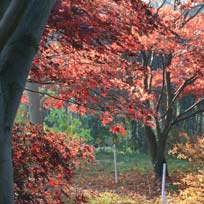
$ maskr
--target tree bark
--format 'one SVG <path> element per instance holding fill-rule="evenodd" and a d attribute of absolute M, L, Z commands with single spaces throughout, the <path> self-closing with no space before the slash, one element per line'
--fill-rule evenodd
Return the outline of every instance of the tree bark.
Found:
<path fill-rule="evenodd" d="M 13 171 L 11 153 L 11 144 L 12 140 L 11 133 L 13 123 L 20 101 L 25 84 L 33 58 L 37 51 L 37 49 L 45 24 L 46 23 L 52 6 L 55 0 L 29 0 L 27 5 L 23 13 L 16 23 L 14 30 L 13 28 L 9 39 L 4 42 L 4 46 L 0 53 L 0 108 L 1 112 L 0 117 L 0 204 L 14 204 L 13 181 Z M 4 31 L 3 27 L 0 33 Z M 8 22 L 8 24 L 12 22 Z"/>
<path fill-rule="evenodd" d="M 156 176 L 161 178 L 162 177 L 163 169 L 163 164 L 166 163 L 166 176 L 168 176 L 168 170 L 167 161 L 165 155 L 165 148 L 166 144 L 163 142 L 158 141 L 157 150 L 157 152 L 155 160 L 153 162 L 154 171 Z"/>
<path fill-rule="evenodd" d="M 151 127 L 147 126 L 145 126 L 145 132 L 148 142 L 149 152 L 152 163 L 153 164 L 156 158 L 157 152 L 157 146 L 156 137 Z"/>
<path fill-rule="evenodd" d="M 7 9 L 11 1 L 12 0 L 1 0 L 0 3 L 0 20 L 1 20 L 3 16 L 5 13 L 5 12 Z"/>
<path fill-rule="evenodd" d="M 31 103 L 29 108 L 30 110 L 29 109 L 30 115 L 30 121 L 34 124 L 39 124 L 43 125 L 43 118 L 41 108 L 40 100 L 40 96 L 38 92 L 39 90 L 39 85 L 37 83 L 33 83 L 27 82 L 26 86 L 29 90 L 33 90 L 32 91 L 28 91 L 28 95 L 30 103 Z"/>
<path fill-rule="evenodd" d="M 19 21 L 24 13 L 24 11 L 27 7 L 29 2 L 26 0 L 12 0 L 7 9 L 4 13 L 0 21 L 0 52 L 6 44 L 12 34 L 15 30 L 17 26 Z"/>
<path fill-rule="evenodd" d="M 146 136 L 148 141 L 149 149 L 150 156 L 152 164 L 154 171 L 154 172 L 156 176 L 161 178 L 162 177 L 163 163 L 167 163 L 165 156 L 165 152 L 166 140 L 161 140 L 161 138 L 167 138 L 161 135 L 160 134 L 159 139 L 157 138 L 152 128 L 148 126 L 145 127 L 146 132 Z M 166 175 L 168 175 L 168 170 L 166 167 Z"/>

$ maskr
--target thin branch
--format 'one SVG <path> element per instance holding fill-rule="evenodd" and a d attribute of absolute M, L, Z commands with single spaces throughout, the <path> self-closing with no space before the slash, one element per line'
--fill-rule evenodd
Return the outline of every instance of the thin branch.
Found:
<path fill-rule="evenodd" d="M 184 120 L 194 116 L 198 113 L 204 112 L 203 111 L 204 109 L 200 109 L 192 113 L 188 114 L 190 112 L 198 105 L 200 105 L 203 101 L 204 103 L 204 97 L 202 98 L 193 104 L 187 109 L 176 117 L 174 121 L 173 120 L 172 125 L 176 124 L 176 123 Z M 186 115 L 187 114 L 189 115 Z"/>
<path fill-rule="evenodd" d="M 182 22 L 180 27 L 178 28 L 180 29 L 184 27 L 187 23 L 200 13 L 200 11 L 204 8 L 204 4 L 200 4 L 195 6 L 193 8 L 187 12 L 186 13 L 184 17 L 184 21 Z M 192 11 L 194 9 L 198 8 L 196 7 L 200 7 L 195 13 L 188 18 L 187 17 L 191 10 Z"/>
<path fill-rule="evenodd" d="M 188 113 L 193 110 L 196 106 L 202 104 L 200 103 L 204 102 L 204 97 L 202 98 L 193 104 L 191 106 L 178 116 L 179 117 L 180 117 L 185 114 Z"/>
<path fill-rule="evenodd" d="M 166 71 L 165 74 L 165 82 L 166 86 L 167 98 L 167 107 L 169 107 L 169 105 L 173 97 L 173 95 L 171 89 L 171 81 L 170 72 Z M 170 54 L 169 56 L 164 57 L 166 58 L 162 57 L 162 63 L 165 70 L 167 66 L 168 67 L 171 63 L 172 58 Z"/>
<path fill-rule="evenodd" d="M 198 77 L 196 76 L 192 76 L 192 77 L 184 81 L 177 90 L 169 105 L 167 110 L 166 111 L 161 117 L 162 118 L 164 118 L 166 115 L 169 109 L 172 107 L 176 100 L 184 89 L 185 87 L 193 83 Z"/>
<path fill-rule="evenodd" d="M 37 83 L 43 85 L 51 85 L 55 84 L 66 83 L 62 80 L 60 80 L 50 81 L 52 80 L 48 81 L 50 80 L 44 81 L 38 81 L 30 79 L 27 79 L 27 82 L 33 83 Z"/>
<path fill-rule="evenodd" d="M 179 0 L 174 0 L 173 6 L 174 8 L 175 11 L 179 2 L 177 1 Z"/>
<path fill-rule="evenodd" d="M 48 93 L 47 92 L 37 91 L 26 88 L 23 89 L 26 91 L 27 91 L 40 94 L 46 96 L 48 96 L 55 99 L 60 100 L 67 102 L 69 101 L 69 100 L 59 97 L 56 96 Z"/>
<path fill-rule="evenodd" d="M 199 109 L 201 110 L 198 110 L 186 116 L 180 117 L 181 118 L 176 118 L 171 124 L 171 126 L 175 125 L 177 123 L 185 120 L 195 116 L 196 115 L 200 113 L 203 113 L 204 111 L 204 109 Z"/>
<path fill-rule="evenodd" d="M 165 79 L 163 78 L 165 78 L 165 74 L 166 70 L 164 65 L 163 63 L 162 70 L 163 71 L 162 76 L 163 82 L 162 83 L 162 87 L 159 97 L 158 102 L 156 107 L 157 113 L 159 110 L 159 109 L 161 102 L 162 98 L 164 94 L 165 83 Z"/>
<path fill-rule="evenodd" d="M 191 84 L 196 81 L 198 77 L 197 76 L 193 76 L 190 78 L 185 80 L 180 86 L 177 90 L 170 104 L 171 107 L 175 101 L 184 89 L 185 87 Z"/>
<path fill-rule="evenodd" d="M 57 100 L 60 100 L 68 103 L 75 104 L 79 106 L 82 106 L 82 104 L 81 104 L 76 101 L 72 99 L 67 99 L 60 97 L 58 97 L 52 94 L 46 93 L 48 92 L 36 91 L 26 88 L 24 88 L 24 90 L 35 93 L 42 94 L 43 96 L 47 96 L 53 98 Z M 101 109 L 91 108 L 93 107 L 87 107 L 90 109 L 100 111 L 105 111 Z"/>
<path fill-rule="evenodd" d="M 148 7 L 151 7 L 152 2 L 153 1 L 149 0 L 148 5 Z"/>
<path fill-rule="evenodd" d="M 148 81 L 148 93 L 151 93 L 152 89 L 152 79 L 153 81 L 152 69 L 154 57 L 154 53 L 152 51 L 149 57 L 150 59 L 149 65 L 151 74 L 150 72 L 150 75 Z"/>
<path fill-rule="evenodd" d="M 163 0 L 163 1 L 159 7 L 157 8 L 156 15 L 158 15 L 160 9 L 163 7 L 166 2 L 166 0 Z"/>
<path fill-rule="evenodd" d="M 171 82 L 170 72 L 167 72 L 166 70 L 165 75 L 165 83 L 167 95 L 166 98 L 167 96 L 167 102 L 166 107 L 168 111 L 167 111 L 164 127 L 162 133 L 164 135 L 166 135 L 166 133 L 168 130 L 171 124 L 172 117 L 173 113 L 173 109 L 171 108 L 169 108 L 169 106 L 173 97 L 172 91 Z M 162 58 L 162 63 L 164 68 L 168 67 L 171 63 L 172 57 L 173 56 L 169 55 L 165 57 L 165 60 L 163 56 Z"/>

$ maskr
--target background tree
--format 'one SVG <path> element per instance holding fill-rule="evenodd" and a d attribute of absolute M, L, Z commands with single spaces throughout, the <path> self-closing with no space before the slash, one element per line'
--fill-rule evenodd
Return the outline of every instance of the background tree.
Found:
<path fill-rule="evenodd" d="M 33 124 L 42 124 L 43 126 L 43 115 L 42 111 L 41 98 L 39 93 L 37 92 L 41 91 L 39 89 L 39 84 L 35 83 L 31 83 L 27 82 L 26 87 L 28 89 L 32 90 L 32 92 L 30 91 L 28 91 L 28 97 L 30 104 L 29 103 L 30 120 Z"/>

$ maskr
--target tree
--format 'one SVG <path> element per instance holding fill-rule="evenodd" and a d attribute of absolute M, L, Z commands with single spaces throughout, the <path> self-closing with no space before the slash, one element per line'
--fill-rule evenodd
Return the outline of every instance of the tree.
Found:
<path fill-rule="evenodd" d="M 166 162 L 165 155 L 165 147 L 168 139 L 169 133 L 173 126 L 180 122 L 192 117 L 204 111 L 202 104 L 203 104 L 203 91 L 200 90 L 200 84 L 204 84 L 201 75 L 203 72 L 203 63 L 202 40 L 203 34 L 203 25 L 198 24 L 203 18 L 203 14 L 198 12 L 204 7 L 203 3 L 198 2 L 196 6 L 190 5 L 189 8 L 189 1 L 187 5 L 182 5 L 183 11 L 182 13 L 180 9 L 174 9 L 170 6 L 157 9 L 157 11 L 164 20 L 167 27 L 170 28 L 167 36 L 163 36 L 157 32 L 149 36 L 151 41 L 144 35 L 140 41 L 144 42 L 145 49 L 141 52 L 143 65 L 149 68 L 149 74 L 146 75 L 144 82 L 144 87 L 149 94 L 154 94 L 155 98 L 152 100 L 148 100 L 148 106 L 157 113 L 153 115 L 154 127 L 146 126 L 146 130 L 150 147 L 151 156 L 155 170 L 158 175 L 162 175 L 162 163 Z M 178 110 L 177 105 L 184 97 L 189 95 L 195 96 L 191 104 L 179 111 Z M 198 9 L 192 16 L 191 12 L 197 7 Z M 168 8 L 168 17 L 166 14 Z"/>
<path fill-rule="evenodd" d="M 28 91 L 28 96 L 30 104 L 29 108 L 30 116 L 30 121 L 34 124 L 43 124 L 43 120 L 42 109 L 40 100 L 40 96 L 38 92 L 39 92 L 39 85 L 35 83 L 31 83 L 27 82 L 26 87 L 33 91 L 34 92 Z"/>
<path fill-rule="evenodd" d="M 123 88 L 123 84 L 118 81 L 110 80 L 112 76 L 116 78 L 135 71 L 130 62 L 125 61 L 122 55 L 126 55 L 131 49 L 137 51 L 141 48 L 136 34 L 139 30 L 142 34 L 150 32 L 157 27 L 156 23 L 156 17 L 154 17 L 146 4 L 139 1 L 112 1 L 108 2 L 104 1 L 95 1 L 91 2 L 77 1 L 70 3 L 63 1 L 59 1 L 55 9 L 55 15 L 51 16 L 49 22 L 49 26 L 41 42 L 41 49 L 33 64 L 33 68 L 31 72 L 31 80 L 39 82 L 43 84 L 55 84 L 55 91 L 62 87 L 58 93 L 61 99 L 72 101 L 79 106 L 81 112 L 87 111 L 87 105 L 90 110 L 97 110 L 105 112 L 108 108 L 104 108 L 110 101 L 110 106 L 115 102 L 107 99 L 106 95 L 110 90 Z M 136 95 L 134 104 L 138 104 L 137 112 L 140 112 L 140 101 Z M 137 71 L 142 75 L 142 66 L 137 64 Z M 119 103 L 118 108 L 124 109 Z M 130 70 L 125 70 L 128 65 Z M 125 13 L 129 13 L 128 19 Z M 52 104 L 51 99 L 47 102 Z M 112 91 L 116 96 L 117 92 Z M 79 82 L 81 80 L 80 84 L 72 82 Z M 141 113 L 139 118 L 143 117 Z M 73 27 L 70 29 L 70 24 Z M 99 95 L 103 96 L 100 99 Z M 117 70 L 114 68 L 118 66 Z"/>
<path fill-rule="evenodd" d="M 0 188 L 0 203 L 13 203 L 13 187 L 12 183 L 13 179 L 12 171 L 11 150 L 11 131 L 13 122 L 19 103 L 26 80 L 31 64 L 33 58 L 37 51 L 37 47 L 45 24 L 52 6 L 54 4 L 54 0 L 49 0 L 41 1 L 35 0 L 29 1 L 24 1 L 14 0 L 16 1 L 2 0 L 0 6 L 1 10 L 0 11 L 0 25 L 1 29 L 0 36 L 0 58 L 1 84 L 0 89 L 1 97 L 0 105 L 2 112 L 0 117 L 1 131 L 1 153 L 0 180 L 2 184 Z M 62 1 L 64 7 L 65 9 L 70 2 L 68 1 Z M 73 43 L 75 47 L 80 47 L 76 40 Z M 80 11 L 73 7 L 76 13 Z M 53 30 L 47 29 L 48 33 Z M 72 30 L 67 30 L 68 34 Z M 142 3 L 141 8 L 145 7 Z M 93 8 L 91 12 L 95 12 Z M 106 25 L 105 21 L 102 25 Z M 54 64 L 58 64 L 56 60 Z M 83 7 L 83 0 L 82 2 L 81 1 Z M 89 43 L 90 39 L 88 39 Z"/>
<path fill-rule="evenodd" d="M 11 134 L 13 122 L 20 102 L 20 100 L 25 84 L 31 65 L 33 58 L 37 51 L 39 42 L 46 22 L 53 4 L 55 0 L 46 0 L 42 1 L 38 0 L 33 0 L 29 1 L 25 0 L 2 0 L 0 3 L 0 68 L 1 75 L 0 82 L 0 107 L 1 111 L 0 120 L 0 193 L 0 203 L 5 204 L 10 204 L 14 203 L 13 194 L 13 172 L 11 154 Z"/>
<path fill-rule="evenodd" d="M 127 119 L 142 121 L 145 127 L 152 161 L 156 174 L 161 176 L 163 162 L 166 162 L 165 155 L 166 145 L 170 130 L 176 124 L 204 111 L 201 105 L 203 101 L 203 81 L 202 77 L 203 69 L 203 28 L 201 23 L 203 19 L 202 10 L 204 6 L 201 0 L 193 3 L 189 1 L 184 2 L 176 1 L 166 7 L 165 1 L 155 8 L 151 8 L 139 1 L 120 0 L 122 1 L 95 1 L 89 2 L 77 1 L 70 4 L 65 1 L 59 1 L 55 10 L 55 17 L 50 19 L 47 34 L 42 41 L 39 56 L 34 62 L 34 68 L 31 73 L 32 79 L 44 83 L 55 84 L 55 90 L 58 95 L 52 96 L 56 99 L 76 104 L 71 106 L 72 110 L 83 114 L 88 113 L 100 115 L 103 125 L 109 125 L 113 133 L 126 131 L 116 123 L 124 124 Z M 183 97 L 189 95 L 194 95 L 194 101 L 180 113 L 176 106 Z M 48 100 L 47 105 L 56 105 L 56 101 Z M 47 75 L 42 74 L 46 71 Z"/>

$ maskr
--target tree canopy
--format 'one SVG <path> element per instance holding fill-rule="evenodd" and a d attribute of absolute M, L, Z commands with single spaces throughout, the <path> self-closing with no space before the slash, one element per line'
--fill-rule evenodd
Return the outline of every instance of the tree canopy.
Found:
<path fill-rule="evenodd" d="M 122 1 L 57 1 L 56 5 L 51 16 L 42 40 L 40 50 L 33 63 L 30 80 L 45 84 L 54 84 L 57 92 L 57 97 L 63 101 L 45 101 L 47 106 L 51 105 L 62 106 L 64 100 L 74 104 L 71 109 L 84 113 L 88 112 L 93 114 L 97 111 L 101 112 L 101 118 L 104 125 L 110 123 L 114 117 L 123 118 L 127 117 L 134 120 L 141 120 L 148 125 L 156 125 L 153 119 L 162 120 L 166 117 L 176 102 L 186 95 L 195 95 L 193 104 L 181 113 L 173 116 L 170 126 L 196 114 L 195 109 L 202 102 L 203 72 L 203 37 L 203 15 L 201 11 L 204 4 L 200 1 L 194 2 L 188 1 L 184 3 L 178 1 L 174 4 L 156 3 L 157 7 L 150 6 L 140 1 L 132 1 L 124 0 Z M 204 111 L 199 108 L 199 112 Z"/>

